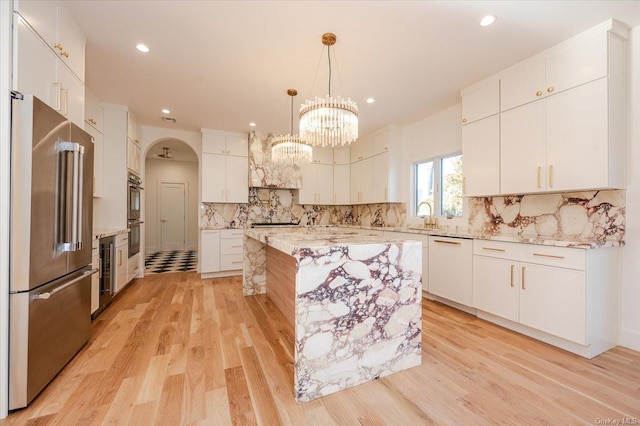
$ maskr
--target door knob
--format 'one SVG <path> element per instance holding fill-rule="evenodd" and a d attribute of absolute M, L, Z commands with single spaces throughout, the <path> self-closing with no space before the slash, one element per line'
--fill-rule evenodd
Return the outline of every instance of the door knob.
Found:
<path fill-rule="evenodd" d="M 164 220 L 164 219 L 160 221 L 163 223 L 169 222 L 167 221 L 169 220 Z"/>

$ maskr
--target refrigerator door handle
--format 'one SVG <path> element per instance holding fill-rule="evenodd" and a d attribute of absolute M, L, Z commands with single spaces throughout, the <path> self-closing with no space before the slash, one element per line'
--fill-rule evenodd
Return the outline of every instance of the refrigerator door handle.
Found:
<path fill-rule="evenodd" d="M 57 144 L 57 151 L 64 154 L 71 153 L 73 158 L 71 174 L 71 191 L 70 198 L 67 193 L 64 214 L 60 218 L 65 231 L 61 233 L 64 237 L 61 246 L 62 251 L 78 251 L 82 249 L 82 216 L 83 196 L 82 192 L 83 188 L 82 184 L 84 171 L 83 167 L 84 159 L 84 147 L 78 143 L 66 141 L 59 141 Z M 70 233 L 67 228 L 69 216 L 70 214 Z M 65 182 L 65 188 L 68 188 L 69 182 Z M 67 173 L 65 178 L 68 179 Z"/>
<path fill-rule="evenodd" d="M 32 297 L 35 299 L 47 300 L 52 296 L 61 291 L 81 280 L 88 276 L 95 274 L 100 270 L 94 268 L 93 270 L 87 271 L 78 277 L 68 282 L 61 286 L 57 287 L 51 291 L 36 294 Z"/>

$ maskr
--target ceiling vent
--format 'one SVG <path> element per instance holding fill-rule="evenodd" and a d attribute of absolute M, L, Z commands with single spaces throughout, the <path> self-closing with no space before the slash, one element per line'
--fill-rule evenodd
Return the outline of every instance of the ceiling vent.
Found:
<path fill-rule="evenodd" d="M 172 117 L 162 116 L 161 119 L 166 122 L 171 123 L 176 123 L 176 119 Z"/>

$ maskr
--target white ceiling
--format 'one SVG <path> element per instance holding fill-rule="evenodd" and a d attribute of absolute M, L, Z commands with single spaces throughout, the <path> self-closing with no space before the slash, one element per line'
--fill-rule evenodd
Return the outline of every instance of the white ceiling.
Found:
<path fill-rule="evenodd" d="M 87 37 L 86 60 L 86 83 L 105 102 L 128 105 L 144 125 L 191 130 L 210 128 L 234 131 L 250 131 L 249 122 L 257 122 L 256 129 L 266 133 L 288 133 L 290 125 L 290 100 L 286 93 L 287 88 L 297 88 L 296 106 L 311 97 L 327 95 L 328 64 L 320 36 L 326 32 L 336 33 L 339 42 L 332 49 L 336 56 L 332 94 L 352 97 L 360 108 L 360 135 L 366 135 L 389 124 L 408 124 L 459 102 L 460 89 L 607 19 L 616 18 L 632 26 L 640 25 L 640 1 L 103 1 L 65 1 Z M 489 27 L 479 27 L 479 20 L 486 14 L 497 15 L 497 22 Z M 160 119 L 162 108 L 169 108 L 177 124 L 167 124 Z M 136 43 L 146 43 L 152 51 L 143 55 L 135 49 Z M 364 102 L 369 96 L 377 100 L 372 105 Z"/>

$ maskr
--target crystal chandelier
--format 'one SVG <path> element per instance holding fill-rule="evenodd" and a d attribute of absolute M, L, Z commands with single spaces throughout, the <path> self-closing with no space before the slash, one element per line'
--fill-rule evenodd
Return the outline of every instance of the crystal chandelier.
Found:
<path fill-rule="evenodd" d="M 358 138 L 358 109 L 356 103 L 349 98 L 345 99 L 341 97 L 333 98 L 331 94 L 331 64 L 330 47 L 336 43 L 336 36 L 331 33 L 325 33 L 322 37 L 322 43 L 327 46 L 329 62 L 329 94 L 323 98 L 316 97 L 313 101 L 309 100 L 300 107 L 300 137 L 310 145 L 323 147 L 328 146 L 333 147 L 349 144 Z"/>
<path fill-rule="evenodd" d="M 297 95 L 296 89 L 290 89 L 286 92 L 291 98 L 291 127 L 290 134 L 275 136 L 272 141 L 272 160 L 278 163 L 286 163 L 292 165 L 300 165 L 306 162 L 310 162 L 312 157 L 312 147 L 301 140 L 298 136 L 293 134 L 293 97 Z"/>

